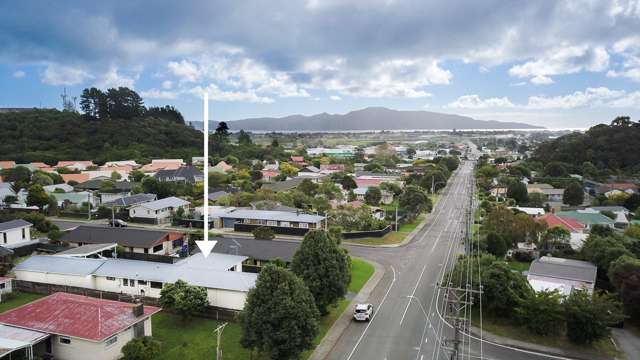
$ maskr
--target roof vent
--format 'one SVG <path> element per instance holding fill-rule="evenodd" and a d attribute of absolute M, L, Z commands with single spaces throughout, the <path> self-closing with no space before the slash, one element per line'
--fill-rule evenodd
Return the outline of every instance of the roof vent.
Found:
<path fill-rule="evenodd" d="M 142 302 L 134 304 L 134 305 L 132 309 L 133 314 L 136 318 L 142 316 L 144 313 L 144 306 Z"/>

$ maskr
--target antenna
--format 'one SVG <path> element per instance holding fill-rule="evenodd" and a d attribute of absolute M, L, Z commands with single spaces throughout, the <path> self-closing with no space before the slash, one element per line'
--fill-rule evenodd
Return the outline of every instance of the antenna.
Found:
<path fill-rule="evenodd" d="M 60 95 L 62 99 L 62 105 L 63 111 L 70 111 L 75 112 L 76 110 L 76 101 L 77 97 L 72 97 L 70 100 L 69 97 L 66 91 L 66 86 L 63 91 L 63 94 Z"/>

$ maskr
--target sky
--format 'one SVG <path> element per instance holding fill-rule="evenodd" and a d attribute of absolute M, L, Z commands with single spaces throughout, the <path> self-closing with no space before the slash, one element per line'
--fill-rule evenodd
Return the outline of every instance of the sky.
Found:
<path fill-rule="evenodd" d="M 0 107 L 61 107 L 61 92 L 77 97 L 85 87 L 131 87 L 142 95 L 147 105 L 174 105 L 191 121 L 201 120 L 201 96 L 206 90 L 211 100 L 210 115 L 213 121 L 296 114 L 343 113 L 370 106 L 382 106 L 402 110 L 421 110 L 461 114 L 487 120 L 517 121 L 554 128 L 587 127 L 625 114 L 640 121 L 640 0 L 546 1 L 514 0 L 496 1 L 366 0 L 138 1 L 0 1 Z"/>

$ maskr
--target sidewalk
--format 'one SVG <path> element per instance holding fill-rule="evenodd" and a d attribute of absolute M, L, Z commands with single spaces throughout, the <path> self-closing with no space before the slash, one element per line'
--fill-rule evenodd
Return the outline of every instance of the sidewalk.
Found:
<path fill-rule="evenodd" d="M 334 323 L 320 343 L 315 349 L 309 358 L 309 360 L 321 360 L 327 357 L 341 336 L 352 320 L 352 311 L 355 305 L 366 301 L 366 300 L 382 278 L 385 272 L 384 267 L 378 263 L 370 260 L 364 260 L 374 265 L 374 273 L 356 296 L 352 300 L 345 310 Z"/>
<path fill-rule="evenodd" d="M 545 354 L 552 356 L 560 357 L 569 359 L 584 360 L 612 360 L 616 358 L 599 355 L 558 348 L 550 347 L 513 339 L 503 337 L 495 335 L 483 329 L 482 338 L 484 341 L 508 347 Z M 472 325 L 470 331 L 473 336 L 480 337 L 480 329 Z"/>

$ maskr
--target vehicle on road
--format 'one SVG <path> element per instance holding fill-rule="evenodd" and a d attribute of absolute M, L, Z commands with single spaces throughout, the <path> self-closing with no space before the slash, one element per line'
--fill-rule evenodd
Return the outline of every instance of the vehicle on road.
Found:
<path fill-rule="evenodd" d="M 109 226 L 116 227 L 127 227 L 128 225 L 126 222 L 120 219 L 113 219 L 108 221 Z"/>
<path fill-rule="evenodd" d="M 354 310 L 354 314 L 353 316 L 356 321 L 370 321 L 373 315 L 373 305 L 371 304 L 357 304 Z"/>

